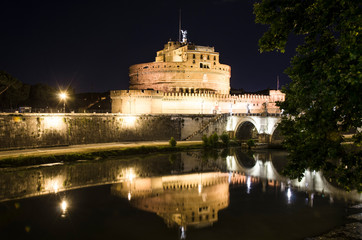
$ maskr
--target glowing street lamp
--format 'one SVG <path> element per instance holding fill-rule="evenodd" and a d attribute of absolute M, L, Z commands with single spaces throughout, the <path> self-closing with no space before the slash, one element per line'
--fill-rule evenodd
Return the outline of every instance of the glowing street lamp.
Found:
<path fill-rule="evenodd" d="M 65 114 L 65 106 L 66 100 L 68 96 L 66 92 L 60 92 L 58 96 L 59 96 L 60 100 L 63 101 L 63 111 Z"/>

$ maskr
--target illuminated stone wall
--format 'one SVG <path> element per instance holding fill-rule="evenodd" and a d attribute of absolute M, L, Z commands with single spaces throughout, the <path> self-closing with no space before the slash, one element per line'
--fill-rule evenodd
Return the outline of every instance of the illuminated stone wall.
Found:
<path fill-rule="evenodd" d="M 0 114 L 0 149 L 10 149 L 70 145 L 108 142 L 131 141 L 169 140 L 172 136 L 177 140 L 185 138 L 202 127 L 201 126 L 215 117 L 212 115 L 205 115 L 201 117 L 193 115 L 131 115 L 109 114 L 38 114 L 27 113 L 23 114 Z M 222 126 L 215 125 L 217 129 L 211 126 L 205 133 L 215 131 L 222 132 Z"/>
<path fill-rule="evenodd" d="M 271 113 L 280 113 L 280 109 L 276 105 L 276 101 L 285 101 L 285 95 L 279 91 L 274 90 L 270 90 L 269 95 L 244 94 L 244 95 L 217 94 L 203 93 L 183 93 L 165 92 L 149 90 L 114 90 L 110 93 L 112 100 L 112 113 L 139 114 L 199 114 L 232 113 L 262 113 L 266 112 Z"/>
<path fill-rule="evenodd" d="M 189 43 L 185 44 L 170 41 L 165 45 L 163 50 L 157 52 L 155 62 L 132 65 L 129 73 L 131 90 L 140 90 L 151 89 L 166 92 L 202 93 L 209 92 L 223 94 L 228 94 L 230 89 L 230 84 L 231 68 L 227 65 L 219 63 L 219 53 L 214 51 L 213 47 L 198 46 Z"/>

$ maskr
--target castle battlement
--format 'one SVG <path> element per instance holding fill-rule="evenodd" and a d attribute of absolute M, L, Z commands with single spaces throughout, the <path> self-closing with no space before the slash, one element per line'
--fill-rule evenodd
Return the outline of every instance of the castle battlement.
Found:
<path fill-rule="evenodd" d="M 130 90 L 115 90 L 111 91 L 112 104 L 112 112 L 116 112 L 134 114 L 163 114 L 167 113 L 178 114 L 204 114 L 227 113 L 261 113 L 266 111 L 270 113 L 278 113 L 279 109 L 275 104 L 276 101 L 284 101 L 284 94 L 276 90 L 270 90 L 268 95 L 251 94 L 235 95 L 229 95 L 230 87 L 231 67 L 225 64 L 219 63 L 219 53 L 215 51 L 214 47 L 202 46 L 189 43 L 187 41 L 179 42 L 170 41 L 164 45 L 164 50 L 157 51 L 156 55 L 155 62 L 137 64 L 133 65 L 129 68 L 130 85 Z"/>

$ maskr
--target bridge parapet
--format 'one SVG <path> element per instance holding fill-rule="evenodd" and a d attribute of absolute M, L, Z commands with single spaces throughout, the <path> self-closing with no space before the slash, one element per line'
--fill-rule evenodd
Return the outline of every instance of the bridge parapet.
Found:
<path fill-rule="evenodd" d="M 269 117 L 280 117 L 283 115 L 280 113 L 231 113 L 230 116 L 252 116 Z"/>

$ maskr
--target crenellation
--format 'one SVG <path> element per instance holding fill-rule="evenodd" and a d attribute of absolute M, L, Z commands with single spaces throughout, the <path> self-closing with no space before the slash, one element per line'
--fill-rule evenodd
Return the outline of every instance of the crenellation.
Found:
<path fill-rule="evenodd" d="M 164 50 L 157 51 L 155 62 L 137 64 L 130 67 L 129 75 L 130 79 L 130 90 L 111 90 L 112 106 L 112 112 L 128 113 L 135 114 L 167 114 L 171 113 L 190 114 L 241 113 L 261 113 L 266 111 L 270 113 L 280 113 L 279 109 L 275 104 L 276 101 L 284 101 L 285 95 L 279 91 L 275 90 L 270 90 L 269 95 L 249 94 L 233 95 L 229 94 L 230 86 L 231 67 L 227 65 L 219 63 L 219 53 L 215 51 L 213 47 L 200 46 L 185 42 L 182 43 L 170 41 L 164 45 Z"/>

